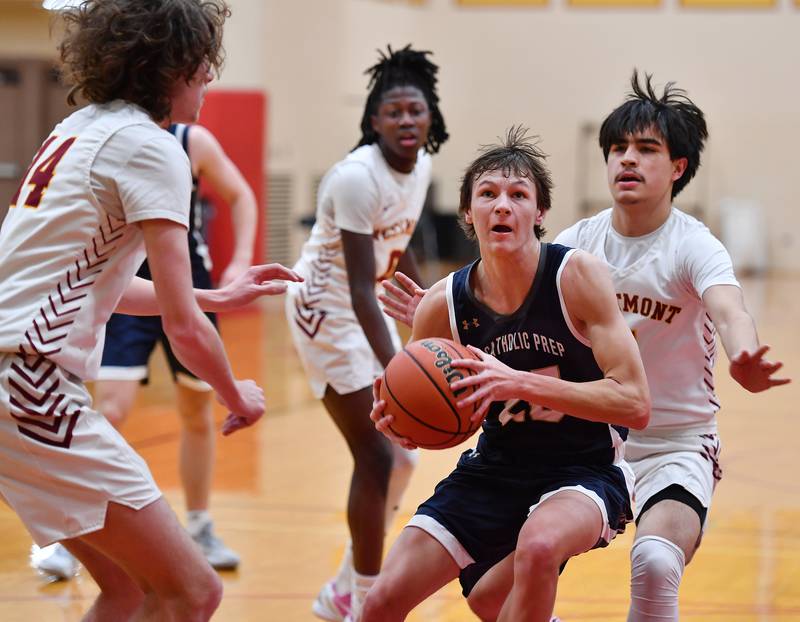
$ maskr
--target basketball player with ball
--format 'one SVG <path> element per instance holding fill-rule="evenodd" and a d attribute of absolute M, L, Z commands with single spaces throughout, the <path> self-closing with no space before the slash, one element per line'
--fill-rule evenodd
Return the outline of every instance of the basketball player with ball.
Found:
<path fill-rule="evenodd" d="M 720 404 L 713 387 L 717 332 L 730 361 L 729 375 L 749 392 L 759 392 L 791 382 L 789 378 L 775 376 L 783 364 L 764 358 L 770 347 L 759 342 L 754 320 L 747 312 L 728 252 L 703 224 L 675 207 L 672 202 L 697 172 L 707 133 L 704 113 L 671 81 L 657 94 L 649 77 L 633 72 L 629 97 L 605 118 L 598 138 L 607 164 L 607 178 L 614 206 L 563 231 L 555 241 L 590 252 L 608 263 L 625 320 L 636 336 L 651 388 L 652 413 L 647 429 L 634 431 L 626 441 L 626 456 L 636 476 L 636 536 L 631 552 L 631 602 L 627 622 L 679 620 L 678 592 L 684 571 L 700 546 L 716 484 L 721 477 L 716 417 Z M 510 559 L 488 572 L 469 596 L 470 606 L 485 619 L 495 619 L 488 609 L 500 610 L 513 579 Z M 405 291 L 384 283 L 391 296 L 382 298 L 393 316 L 409 325 L 424 290 L 403 274 L 394 275 Z"/>
<path fill-rule="evenodd" d="M 465 596 L 494 564 L 514 553 L 513 585 L 499 615 L 500 621 L 548 621 L 552 613 L 560 567 L 571 557 L 608 544 L 631 518 L 632 473 L 621 454 L 628 427 L 642 429 L 649 421 L 650 397 L 637 345 L 620 312 L 606 266 L 589 254 L 559 245 L 541 243 L 543 218 L 550 207 L 551 178 L 542 153 L 520 128 L 511 129 L 503 143 L 487 148 L 467 169 L 462 182 L 459 215 L 468 236 L 477 239 L 481 258 L 435 284 L 423 297 L 413 318 L 412 340 L 447 338 L 469 347 L 475 358 L 452 359 L 452 367 L 469 373 L 449 385 L 460 394 L 457 408 L 475 408 L 473 419 L 484 423 L 476 448 L 463 453 L 454 471 L 437 486 L 433 495 L 421 505 L 388 554 L 380 577 L 367 596 L 361 619 L 365 622 L 402 620 L 419 603 L 458 576 Z M 376 399 L 371 416 L 378 429 L 399 444 L 410 444 L 390 431 L 396 417 L 384 410 L 387 402 Z M 377 397 L 381 380 L 373 387 Z"/>

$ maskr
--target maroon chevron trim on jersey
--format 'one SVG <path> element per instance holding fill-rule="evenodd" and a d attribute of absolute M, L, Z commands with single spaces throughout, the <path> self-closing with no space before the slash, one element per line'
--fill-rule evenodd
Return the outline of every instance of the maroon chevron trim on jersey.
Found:
<path fill-rule="evenodd" d="M 712 473 L 715 481 L 720 481 L 722 478 L 722 471 L 719 458 L 720 454 L 720 442 L 717 434 L 701 434 L 702 441 L 703 453 L 701 454 L 703 458 L 710 462 L 712 466 Z"/>
<path fill-rule="evenodd" d="M 720 408 L 720 404 L 715 392 L 715 388 L 713 372 L 713 368 L 716 352 L 716 330 L 710 317 L 706 312 L 703 325 L 703 333 L 702 337 L 705 345 L 705 356 L 706 363 L 703 368 L 703 381 L 708 393 L 708 401 L 714 408 L 716 413 Z"/>
<path fill-rule="evenodd" d="M 295 309 L 294 320 L 297 325 L 310 339 L 314 339 L 319 330 L 322 323 L 327 315 L 327 311 L 317 308 L 319 302 L 329 283 L 332 261 L 338 253 L 338 244 L 323 246 L 320 250 L 319 256 L 311 262 L 311 274 L 302 285 L 295 301 Z"/>
<path fill-rule="evenodd" d="M 314 339 L 327 315 L 327 311 L 314 308 L 303 302 L 304 296 L 302 290 L 295 301 L 295 315 L 294 320 L 297 325 L 310 339 Z"/>
<path fill-rule="evenodd" d="M 17 359 L 11 364 L 7 378 L 8 384 L 10 414 L 16 420 L 19 432 L 27 437 L 47 445 L 68 448 L 71 444 L 74 428 L 81 413 L 81 407 L 73 403 L 72 410 L 68 409 L 71 401 L 61 390 L 61 371 L 56 364 L 42 356 L 16 353 Z"/>
<path fill-rule="evenodd" d="M 26 342 L 20 345 L 21 352 L 43 356 L 53 355 L 61 351 L 60 342 L 68 336 L 70 327 L 81 308 L 81 300 L 87 297 L 86 290 L 93 285 L 116 246 L 116 242 L 123 237 L 122 230 L 127 223 L 107 215 L 106 222 L 101 225 L 98 232 L 93 238 L 89 247 L 82 250 L 79 256 L 56 285 L 55 291 L 47 296 L 47 303 L 42 306 L 32 320 L 31 326 L 25 331 Z"/>

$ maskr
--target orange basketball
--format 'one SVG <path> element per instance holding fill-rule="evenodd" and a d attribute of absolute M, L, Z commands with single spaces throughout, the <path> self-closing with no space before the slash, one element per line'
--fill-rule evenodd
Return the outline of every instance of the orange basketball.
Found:
<path fill-rule="evenodd" d="M 395 419 L 390 428 L 397 435 L 406 437 L 417 446 L 429 449 L 441 449 L 454 446 L 462 442 L 479 429 L 482 421 L 472 422 L 470 418 L 477 408 L 476 404 L 460 410 L 456 403 L 474 391 L 473 386 L 461 390 L 456 394 L 450 388 L 450 384 L 467 375 L 475 375 L 471 370 L 453 368 L 450 364 L 454 359 L 478 358 L 465 347 L 445 338 L 430 338 L 412 342 L 394 356 L 385 370 L 381 385 L 380 398 L 386 402 L 385 414 L 392 414 Z"/>

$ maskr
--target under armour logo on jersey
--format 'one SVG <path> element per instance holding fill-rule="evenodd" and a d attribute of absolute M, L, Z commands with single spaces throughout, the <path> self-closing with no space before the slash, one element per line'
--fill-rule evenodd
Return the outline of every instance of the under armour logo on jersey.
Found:
<path fill-rule="evenodd" d="M 472 318 L 471 322 L 467 320 L 462 320 L 462 330 L 467 331 L 471 328 L 477 328 L 480 326 L 479 322 L 477 318 Z"/>

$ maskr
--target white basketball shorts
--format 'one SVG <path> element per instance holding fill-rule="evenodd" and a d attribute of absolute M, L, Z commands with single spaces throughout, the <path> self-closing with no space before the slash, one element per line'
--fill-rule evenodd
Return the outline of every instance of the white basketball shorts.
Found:
<path fill-rule="evenodd" d="M 305 318 L 303 309 L 298 309 L 296 300 L 298 288 L 290 288 L 285 301 L 287 319 L 296 349 L 306 372 L 314 396 L 321 400 L 324 396 L 326 385 L 330 385 L 341 396 L 370 386 L 383 372 L 383 367 L 377 359 L 354 313 L 350 309 L 322 312 L 315 309 L 313 318 Z M 387 327 L 396 351 L 403 347 L 394 320 L 384 315 Z"/>
<path fill-rule="evenodd" d="M 629 463 L 635 474 L 635 507 L 634 514 L 636 519 L 649 498 L 673 484 L 680 485 L 697 498 L 706 509 L 710 508 L 714 488 L 722 476 L 719 459 L 721 448 L 720 440 L 716 433 L 681 432 L 650 434 L 635 433 L 631 431 L 625 444 L 625 460 Z"/>
<path fill-rule="evenodd" d="M 102 415 L 91 409 L 91 397 L 80 379 L 41 356 L 25 356 L 9 353 L 0 354 L 0 492 L 22 520 L 38 545 L 44 546 L 53 542 L 86 534 L 104 528 L 107 504 L 112 501 L 139 510 L 162 496 L 146 464 Z"/>

